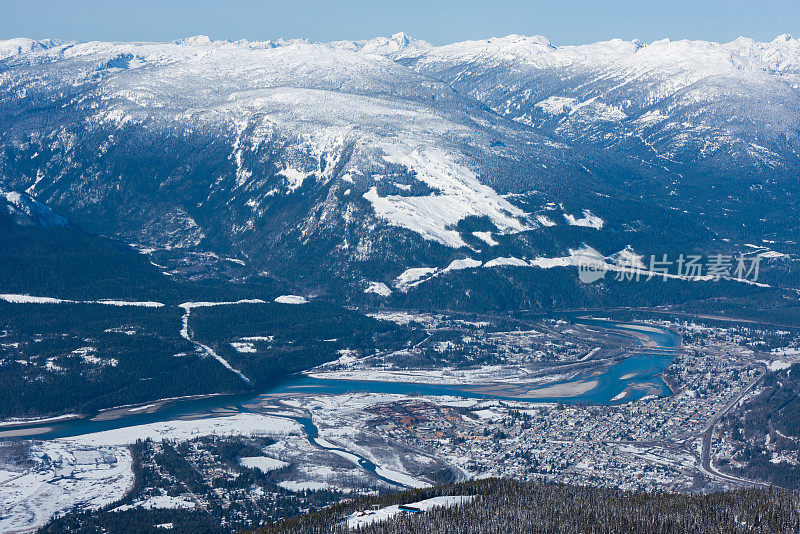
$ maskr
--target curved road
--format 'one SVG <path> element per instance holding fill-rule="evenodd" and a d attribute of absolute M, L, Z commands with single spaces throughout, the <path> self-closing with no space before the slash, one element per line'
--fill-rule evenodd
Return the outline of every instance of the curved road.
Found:
<path fill-rule="evenodd" d="M 713 434 L 716 427 L 720 420 L 738 404 L 742 398 L 746 395 L 763 380 L 766 374 L 766 368 L 763 373 L 746 387 L 719 412 L 711 421 L 702 435 L 703 438 L 700 459 L 700 470 L 706 474 L 715 478 L 728 482 L 747 486 L 770 487 L 770 485 L 765 483 L 740 478 L 730 475 L 724 474 L 716 470 L 711 464 L 711 453 Z"/>

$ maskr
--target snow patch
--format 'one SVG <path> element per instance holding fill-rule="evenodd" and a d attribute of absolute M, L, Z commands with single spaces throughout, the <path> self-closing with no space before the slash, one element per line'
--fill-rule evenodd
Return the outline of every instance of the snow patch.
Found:
<path fill-rule="evenodd" d="M 575 105 L 578 102 L 576 98 L 557 96 L 552 96 L 539 102 L 534 106 L 540 109 L 545 113 L 552 115 L 559 115 L 570 111 Z"/>
<path fill-rule="evenodd" d="M 599 217 L 594 215 L 588 210 L 583 210 L 583 217 L 577 218 L 571 214 L 563 214 L 564 217 L 570 225 L 598 229 L 602 229 L 604 225 L 604 221 Z"/>
<path fill-rule="evenodd" d="M 385 283 L 372 281 L 368 285 L 364 290 L 365 293 L 371 293 L 376 294 L 380 296 L 387 297 L 391 295 L 392 291 Z"/>
<path fill-rule="evenodd" d="M 484 265 L 485 268 L 498 267 L 504 267 L 508 266 L 515 267 L 528 267 L 531 265 L 529 263 L 521 259 L 513 257 L 499 257 L 494 259 L 487 262 Z"/>
<path fill-rule="evenodd" d="M 345 518 L 348 529 L 356 529 L 365 527 L 372 524 L 388 520 L 403 512 L 400 508 L 401 505 L 393 505 L 381 509 L 368 511 L 360 511 L 350 515 Z M 464 505 L 475 499 L 475 496 L 441 496 L 410 503 L 402 505 L 425 512 L 435 508 L 445 508 Z"/>
<path fill-rule="evenodd" d="M 147 510 L 162 509 L 193 509 L 198 505 L 188 496 L 172 496 L 163 495 L 151 497 L 145 500 L 136 502 L 129 505 L 123 505 L 113 509 L 114 512 L 120 512 L 135 509 L 143 509 Z"/>
<path fill-rule="evenodd" d="M 772 362 L 768 365 L 768 369 L 773 372 L 787 369 L 791 367 L 791 362 L 781 361 L 782 360 L 777 360 Z"/>
<path fill-rule="evenodd" d="M 9 303 L 42 304 L 62 304 L 66 303 L 73 304 L 95 304 L 116 306 L 123 307 L 129 306 L 134 307 L 142 307 L 159 308 L 165 305 L 159 302 L 145 301 L 102 300 L 75 300 L 46 297 L 34 296 L 22 294 L 0 294 L 0 299 Z"/>
<path fill-rule="evenodd" d="M 195 308 L 207 307 L 222 306 L 244 304 L 262 304 L 266 302 L 260 299 L 259 299 L 243 299 L 236 301 L 225 301 L 211 302 L 207 301 L 189 302 L 185 302 L 179 305 L 178 307 L 188 310 Z"/>
<path fill-rule="evenodd" d="M 326 490 L 330 487 L 327 484 L 319 482 L 305 481 L 282 481 L 277 483 L 278 486 L 293 492 Z"/>
<path fill-rule="evenodd" d="M 481 261 L 469 258 L 453 260 L 441 273 L 457 270 L 462 270 L 476 268 L 482 265 Z"/>
<path fill-rule="evenodd" d="M 24 532 L 33 531 L 45 524 L 55 515 L 72 509 L 95 510 L 118 500 L 133 484 L 132 462 L 129 450 L 125 447 L 101 445 L 87 447 L 56 440 L 33 443 L 31 450 L 32 456 L 37 462 L 37 467 L 26 470 L 11 478 L 7 477 L 5 472 L 0 472 L 0 501 L 2 509 L 0 513 L 0 532 Z"/>
<path fill-rule="evenodd" d="M 261 456 L 256 457 L 246 457 L 240 458 L 240 464 L 245 467 L 253 469 L 257 469 L 265 473 L 285 467 L 289 465 L 289 463 L 284 461 L 269 457 Z"/>
<path fill-rule="evenodd" d="M 492 238 L 492 233 L 487 231 L 483 232 L 476 231 L 471 234 L 480 239 L 486 243 L 490 246 L 497 246 L 499 243 Z"/>
<path fill-rule="evenodd" d="M 296 305 L 305 304 L 309 301 L 304 297 L 296 295 L 282 295 L 274 299 L 274 302 L 284 304 L 289 304 Z"/>
<path fill-rule="evenodd" d="M 104 431 L 56 440 L 57 442 L 67 444 L 72 447 L 81 446 L 116 446 L 133 444 L 139 439 L 150 439 L 157 441 L 164 439 L 183 441 L 193 439 L 199 435 L 240 436 L 283 436 L 291 434 L 297 435 L 301 433 L 300 425 L 291 420 L 254 413 L 241 413 L 232 416 L 190 420 L 175 420 L 128 427 Z"/>
<path fill-rule="evenodd" d="M 556 225 L 556 223 L 546 216 L 544 215 L 537 215 L 536 218 L 539 223 L 540 224 L 544 227 L 551 227 Z"/>
<path fill-rule="evenodd" d="M 384 158 L 389 162 L 405 166 L 416 173 L 415 178 L 438 192 L 425 196 L 399 196 L 395 195 L 379 196 L 375 186 L 363 195 L 371 204 L 376 214 L 390 224 L 410 230 L 420 235 L 425 239 L 438 242 L 449 247 L 457 248 L 467 246 L 455 226 L 467 216 L 488 217 L 501 234 L 516 233 L 531 229 L 523 220 L 527 216 L 524 212 L 501 197 L 491 187 L 481 184 L 473 171 L 453 161 L 449 155 L 440 150 L 414 150 L 408 154 L 396 149 Z"/>
<path fill-rule="evenodd" d="M 287 186 L 290 193 L 295 191 L 301 187 L 305 181 L 312 173 L 303 172 L 291 167 L 287 167 L 278 173 L 287 178 Z"/>
<path fill-rule="evenodd" d="M 437 271 L 437 268 L 423 267 L 418 268 L 411 268 L 407 269 L 396 278 L 394 284 L 397 289 L 404 292 L 415 285 L 421 280 L 431 275 Z"/>

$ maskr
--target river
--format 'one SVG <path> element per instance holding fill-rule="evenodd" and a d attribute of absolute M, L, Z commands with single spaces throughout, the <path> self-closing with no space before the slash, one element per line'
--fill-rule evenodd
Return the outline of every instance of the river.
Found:
<path fill-rule="evenodd" d="M 548 383 L 546 387 L 568 385 L 575 382 L 591 381 L 593 385 L 588 391 L 577 395 L 527 398 L 488 393 L 472 385 L 448 385 L 373 381 L 316 379 L 303 375 L 291 377 L 275 387 L 256 395 L 251 393 L 234 396 L 218 396 L 206 398 L 181 399 L 167 402 L 164 407 L 153 413 L 129 413 L 123 417 L 101 420 L 97 418 L 20 424 L 0 427 L 0 439 L 15 437 L 29 437 L 39 439 L 55 439 L 132 426 L 179 419 L 209 417 L 249 411 L 248 406 L 253 406 L 267 397 L 295 396 L 307 394 L 340 394 L 350 392 L 362 392 L 429 395 L 434 396 L 456 396 L 470 398 L 494 398 L 506 400 L 524 400 L 528 402 L 548 402 L 609 404 L 634 400 L 650 395 L 666 396 L 671 393 L 660 374 L 671 362 L 680 343 L 680 336 L 668 329 L 621 323 L 604 319 L 573 318 L 577 324 L 608 329 L 623 335 L 637 335 L 637 341 L 643 348 L 625 359 L 610 366 L 601 373 L 590 373 L 573 377 L 569 381 Z M 296 418 L 312 439 L 313 423 Z M 648 349 L 642 340 L 643 336 L 649 339 L 653 349 Z"/>
<path fill-rule="evenodd" d="M 574 403 L 607 404 L 636 400 L 648 395 L 665 396 L 670 394 L 670 389 L 661 377 L 661 373 L 669 366 L 680 343 L 680 335 L 665 328 L 620 323 L 601 319 L 575 318 L 573 322 L 586 326 L 605 328 L 623 335 L 647 336 L 653 346 L 650 351 L 641 339 L 635 339 L 642 349 L 623 360 L 610 366 L 600 374 L 589 372 L 572 377 L 568 380 L 552 382 L 542 385 L 543 390 L 553 391 L 570 389 L 558 386 L 590 383 L 593 387 L 584 393 L 564 395 L 505 395 L 498 388 L 477 386 L 468 384 L 439 384 L 314 378 L 304 375 L 292 377 L 269 393 L 273 395 L 324 394 L 340 394 L 359 391 L 392 394 L 412 394 L 438 396 L 456 396 L 468 398 L 494 398 L 502 400 L 574 404 Z"/>

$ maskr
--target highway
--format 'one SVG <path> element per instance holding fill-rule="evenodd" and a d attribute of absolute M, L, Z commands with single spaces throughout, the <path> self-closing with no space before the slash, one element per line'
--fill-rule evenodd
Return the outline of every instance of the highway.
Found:
<path fill-rule="evenodd" d="M 739 403 L 742 398 L 746 395 L 762 381 L 766 373 L 766 368 L 763 373 L 746 387 L 712 418 L 702 435 L 702 445 L 700 459 L 700 470 L 706 474 L 714 478 L 720 479 L 726 482 L 748 486 L 769 487 L 769 484 L 759 482 L 740 478 L 721 473 L 714 468 L 711 464 L 711 452 L 714 430 L 723 417 Z"/>

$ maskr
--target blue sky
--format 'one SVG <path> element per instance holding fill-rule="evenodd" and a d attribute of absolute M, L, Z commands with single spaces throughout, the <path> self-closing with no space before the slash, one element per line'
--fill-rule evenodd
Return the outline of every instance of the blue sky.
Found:
<path fill-rule="evenodd" d="M 784 32 L 800 36 L 800 0 L 556 0 L 432 1 L 324 0 L 242 1 L 219 0 L 150 0 L 130 1 L 108 0 L 0 0 L 0 38 L 25 37 L 89 40 L 150 40 L 165 41 L 196 34 L 207 34 L 216 39 L 274 39 L 280 37 L 305 37 L 315 41 L 343 39 L 362 39 L 401 31 L 437 44 L 516 33 L 546 35 L 554 44 L 579 44 L 617 37 L 650 41 L 666 37 L 729 41 L 741 35 L 767 41 Z"/>

